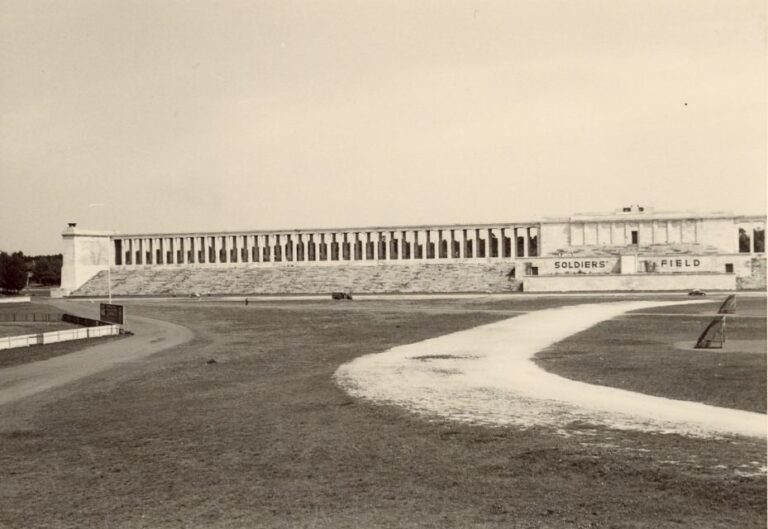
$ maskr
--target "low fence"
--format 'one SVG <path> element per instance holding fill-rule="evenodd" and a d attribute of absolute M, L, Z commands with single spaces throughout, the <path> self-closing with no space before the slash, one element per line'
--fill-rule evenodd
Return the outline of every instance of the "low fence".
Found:
<path fill-rule="evenodd" d="M 0 313 L 0 322 L 6 323 L 7 322 L 46 322 L 63 321 L 64 314 L 58 313 L 17 313 Z"/>
<path fill-rule="evenodd" d="M 74 329 L 7 337 L 0 337 L 0 350 L 22 347 L 33 345 L 54 343 L 74 340 L 116 335 L 120 334 L 120 325 L 100 325 Z"/>
<path fill-rule="evenodd" d="M 65 322 L 79 325 L 85 327 L 91 327 L 104 326 L 109 325 L 109 323 L 102 321 L 89 318 L 81 317 L 66 313 L 61 316 L 61 321 Z"/>

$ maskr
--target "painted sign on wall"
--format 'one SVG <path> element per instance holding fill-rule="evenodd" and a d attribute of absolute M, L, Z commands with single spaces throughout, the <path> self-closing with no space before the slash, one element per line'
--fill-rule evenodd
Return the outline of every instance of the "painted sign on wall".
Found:
<path fill-rule="evenodd" d="M 576 258 L 570 257 L 565 258 L 560 258 L 548 259 L 544 262 L 538 263 L 541 269 L 540 273 L 545 274 L 603 274 L 616 273 L 618 270 L 618 258 L 594 257 Z"/>
<path fill-rule="evenodd" d="M 642 259 L 643 263 L 641 270 L 648 272 L 687 272 L 708 271 L 710 267 L 702 258 L 689 256 L 673 257 L 668 257 L 663 257 Z"/>

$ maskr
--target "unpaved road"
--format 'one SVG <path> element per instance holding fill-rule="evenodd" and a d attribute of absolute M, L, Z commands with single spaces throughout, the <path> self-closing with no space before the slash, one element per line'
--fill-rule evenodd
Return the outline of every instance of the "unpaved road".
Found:
<path fill-rule="evenodd" d="M 603 321 L 633 310 L 682 304 L 680 302 L 630 301 L 610 303 L 578 305 L 538 311 L 498 322 L 361 357 L 339 368 L 335 376 L 339 384 L 354 396 L 388 404 L 400 405 L 418 413 L 484 424 L 513 424 L 525 427 L 540 425 L 561 428 L 576 421 L 618 428 L 698 435 L 743 435 L 753 437 L 766 437 L 766 415 L 685 401 L 680 401 L 570 380 L 543 370 L 531 360 L 535 354 L 554 343 Z"/>
<path fill-rule="evenodd" d="M 193 336 L 193 332 L 182 326 L 158 320 L 128 315 L 129 327 L 136 335 L 116 341 L 87 347 L 79 351 L 37 362 L 0 369 L 0 406 L 52 388 L 64 385 L 122 363 L 132 362 L 169 348 L 189 341 Z M 64 311 L 87 317 L 98 317 L 98 305 L 92 306 L 71 302 L 57 301 L 51 303 Z"/>

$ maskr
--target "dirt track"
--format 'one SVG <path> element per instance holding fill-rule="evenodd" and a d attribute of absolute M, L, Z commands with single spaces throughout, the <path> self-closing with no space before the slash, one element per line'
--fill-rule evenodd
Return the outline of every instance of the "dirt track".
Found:
<path fill-rule="evenodd" d="M 531 360 L 538 351 L 573 334 L 628 311 L 677 304 L 681 302 L 632 301 L 613 303 L 579 305 L 539 311 L 464 331 L 392 349 L 384 353 L 364 356 L 340 367 L 336 374 L 339 384 L 353 395 L 376 401 L 400 405 L 420 413 L 441 416 L 463 421 L 491 424 L 516 424 L 525 427 L 539 425 L 559 427 L 578 421 L 625 429 L 645 430 L 698 435 L 723 435 L 736 434 L 757 437 L 766 437 L 766 415 L 664 398 L 570 380 L 544 371 Z"/>
<path fill-rule="evenodd" d="M 128 318 L 129 328 L 137 334 L 123 340 L 91 346 L 76 352 L 42 361 L 10 367 L 0 370 L 0 406 L 46 390 L 66 384 L 122 363 L 132 362 L 185 342 L 191 339 L 194 334 L 188 329 L 178 325 L 158 320 L 133 316 Z M 84 316 L 93 317 L 97 316 L 98 307 L 63 301 L 51 302 L 62 310 Z"/>

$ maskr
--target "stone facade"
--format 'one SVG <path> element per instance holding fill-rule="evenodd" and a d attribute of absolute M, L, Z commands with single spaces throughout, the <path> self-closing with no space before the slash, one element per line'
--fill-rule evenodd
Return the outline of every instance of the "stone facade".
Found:
<path fill-rule="evenodd" d="M 764 259 L 764 216 L 735 216 L 728 213 L 653 212 L 636 206 L 605 214 L 582 214 L 562 219 L 543 219 L 537 222 L 330 229 L 257 230 L 240 232 L 125 234 L 85 231 L 71 224 L 63 234 L 65 246 L 62 286 L 67 292 L 74 292 L 101 271 L 111 268 L 114 272 L 151 269 L 173 270 L 207 268 L 235 268 L 322 267 L 433 264 L 490 264 L 507 266 L 509 276 L 523 281 L 530 276 L 558 276 L 572 274 L 602 276 L 637 274 L 730 274 L 740 278 L 751 277 L 761 268 L 751 265 L 753 258 Z"/>

